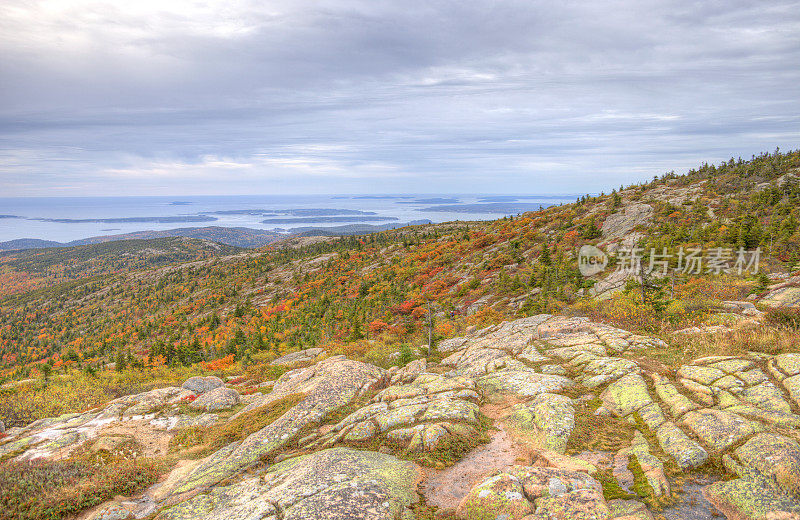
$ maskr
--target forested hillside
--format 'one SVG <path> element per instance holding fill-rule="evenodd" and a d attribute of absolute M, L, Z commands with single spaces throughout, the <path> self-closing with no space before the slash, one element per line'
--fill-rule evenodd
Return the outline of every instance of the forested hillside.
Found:
<path fill-rule="evenodd" d="M 800 277 L 797 272 L 800 152 L 774 153 L 661 177 L 561 206 L 492 221 L 420 225 L 358 237 L 293 237 L 255 251 L 190 239 L 131 240 L 87 246 L 17 252 L 2 258 L 3 296 L 0 309 L 0 519 L 58 518 L 152 517 L 174 520 L 203 518 L 244 518 L 243 511 L 272 512 L 287 488 L 285 518 L 311 518 L 333 506 L 334 518 L 351 518 L 367 509 L 363 497 L 378 497 L 369 511 L 390 507 L 414 519 L 497 517 L 506 505 L 493 499 L 515 481 L 518 489 L 583 486 L 553 497 L 517 492 L 520 515 L 539 510 L 545 518 L 632 518 L 719 516 L 754 519 L 800 509 L 795 489 L 798 453 L 800 350 Z M 579 250 L 583 247 L 608 264 L 589 273 Z M 648 269 L 647 253 L 657 253 L 663 273 Z M 739 257 L 760 260 L 737 269 Z M 695 264 L 686 251 L 706 255 Z"/>
<path fill-rule="evenodd" d="M 683 175 L 670 172 L 643 184 L 611 189 L 609 193 L 582 197 L 574 203 L 494 221 L 415 226 L 361 237 L 328 238 L 306 245 L 280 243 L 240 255 L 237 248 L 188 239 L 113 242 L 76 248 L 32 251 L 1 257 L 4 298 L 0 304 L 0 373 L 4 378 L 19 379 L 51 371 L 94 370 L 113 360 L 120 366 L 188 365 L 213 361 L 253 363 L 264 357 L 316 346 L 348 350 L 378 362 L 399 345 L 414 346 L 450 336 L 469 327 L 542 312 L 582 314 L 655 333 L 705 323 L 721 300 L 742 298 L 767 288 L 766 271 L 789 272 L 800 259 L 800 186 L 798 179 L 800 152 L 775 152 L 745 160 L 736 159 L 717 165 L 704 165 Z M 762 248 L 762 276 L 678 273 L 667 280 L 652 280 L 643 299 L 635 281 L 625 282 L 599 299 L 592 297 L 615 267 L 614 254 L 608 271 L 585 279 L 578 270 L 575 250 L 583 244 L 597 244 L 611 252 L 633 237 L 642 248 L 675 251 L 679 248 Z"/>

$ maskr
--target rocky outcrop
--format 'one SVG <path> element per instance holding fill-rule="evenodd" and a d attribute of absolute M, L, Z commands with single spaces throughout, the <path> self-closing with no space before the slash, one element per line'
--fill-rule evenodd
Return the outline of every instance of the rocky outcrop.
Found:
<path fill-rule="evenodd" d="M 162 511 L 157 518 L 161 520 L 229 520 L 271 519 L 294 520 L 316 519 L 325 520 L 391 520 L 408 517 L 410 505 L 418 501 L 416 487 L 419 477 L 414 465 L 385 454 L 339 448 L 332 448 L 272 465 L 263 476 L 247 478 L 233 485 L 216 487 L 210 493 L 198 496 Z"/>
<path fill-rule="evenodd" d="M 447 356 L 439 363 L 417 360 L 389 371 L 337 355 L 282 374 L 269 393 L 245 396 L 205 378 L 192 378 L 186 388 L 167 387 L 117 399 L 101 409 L 37 421 L 23 428 L 11 428 L 0 442 L 0 456 L 21 461 L 65 457 L 81 446 L 94 453 L 111 452 L 143 441 L 142 435 L 157 436 L 162 444 L 178 428 L 219 424 L 255 410 L 282 403 L 295 403 L 267 426 L 198 460 L 184 460 L 161 482 L 135 499 L 103 504 L 109 514 L 157 515 L 164 519 L 411 518 L 411 506 L 417 499 L 418 465 L 402 458 L 433 466 L 437 453 L 455 458 L 486 439 L 487 416 L 495 422 L 490 443 L 469 453 L 462 462 L 471 461 L 469 482 L 459 482 L 447 500 L 462 518 L 589 519 L 652 519 L 648 506 L 682 499 L 671 470 L 690 475 L 708 461 L 724 465 L 734 478 L 702 483 L 705 509 L 716 508 L 732 518 L 751 520 L 790 518 L 800 511 L 800 354 L 715 356 L 692 360 L 672 371 L 648 359 L 646 354 L 666 348 L 664 342 L 580 318 L 539 315 L 493 326 L 442 342 L 437 348 Z M 588 423 L 601 430 L 611 420 L 628 434 L 608 452 L 580 444 L 593 435 Z M 240 397 L 245 406 L 216 414 L 186 413 L 185 401 L 202 410 L 229 406 Z M 638 495 L 641 501 L 603 499 L 603 485 L 615 493 Z M 730 301 L 740 314 L 751 307 Z M 443 489 L 441 480 L 423 489 Z"/>
<path fill-rule="evenodd" d="M 707 498 L 720 510 L 730 518 L 758 519 L 763 518 L 792 518 L 791 513 L 800 514 L 800 446 L 795 439 L 771 433 L 759 433 L 734 451 L 735 459 L 730 456 L 725 457 L 724 462 L 732 472 L 738 475 L 738 479 L 718 482 L 707 487 L 704 491 Z"/>
<path fill-rule="evenodd" d="M 515 405 L 512 409 L 512 413 L 508 419 L 510 426 L 516 430 L 521 436 L 525 436 L 533 445 L 546 450 L 564 453 L 570 435 L 574 427 L 574 408 L 572 399 L 562 395 L 545 393 L 541 393 L 528 402 Z"/>
<path fill-rule="evenodd" d="M 759 300 L 760 303 L 769 307 L 790 307 L 795 308 L 800 307 L 800 277 L 793 277 L 787 282 L 771 288 L 768 293 Z"/>
<path fill-rule="evenodd" d="M 290 366 L 315 362 L 317 360 L 325 353 L 325 350 L 321 348 L 310 348 L 287 354 L 276 359 L 271 362 L 272 365 L 281 366 Z"/>
<path fill-rule="evenodd" d="M 329 413 L 347 404 L 359 395 L 383 382 L 386 372 L 376 367 L 337 356 L 329 358 L 313 366 L 286 372 L 276 383 L 272 392 L 261 397 L 248 405 L 240 413 L 260 407 L 293 394 L 301 394 L 305 396 L 300 402 L 271 424 L 247 437 L 242 441 L 226 446 L 202 461 L 192 472 L 175 485 L 173 492 L 177 494 L 194 491 L 217 483 L 257 463 L 261 460 L 275 455 L 290 442 L 298 439 L 302 430 L 312 424 L 318 423 Z"/>
<path fill-rule="evenodd" d="M 74 413 L 36 421 L 22 428 L 10 429 L 5 439 L 0 440 L 0 457 L 12 457 L 19 461 L 28 461 L 66 457 L 85 443 L 92 441 L 109 429 L 124 425 L 127 430 L 134 431 L 143 444 L 153 446 L 151 455 L 164 455 L 163 444 L 158 439 L 170 436 L 166 432 L 173 429 L 182 421 L 192 421 L 190 417 L 181 412 L 178 403 L 194 394 L 188 390 L 175 387 L 166 387 L 113 400 L 107 406 L 82 413 Z"/>
<path fill-rule="evenodd" d="M 563 470 L 554 468 L 513 466 L 507 471 L 491 477 L 475 486 L 463 500 L 457 509 L 457 517 L 470 520 L 493 520 L 499 518 L 537 520 L 553 519 L 594 520 L 605 520 L 611 518 L 611 512 L 603 497 L 601 484 L 584 472 Z"/>
<path fill-rule="evenodd" d="M 461 377 L 447 378 L 437 374 L 422 373 L 410 384 L 390 386 L 378 393 L 371 403 L 349 415 L 334 426 L 330 432 L 319 438 L 309 438 L 311 448 L 328 447 L 341 442 L 362 442 L 380 436 L 411 451 L 432 451 L 447 438 L 475 436 L 480 422 L 477 403 L 479 396 L 475 391 L 475 383 L 470 379 Z"/>
<path fill-rule="evenodd" d="M 625 206 L 623 210 L 608 216 L 605 220 L 601 228 L 602 234 L 604 239 L 608 239 L 621 238 L 638 226 L 648 223 L 653 213 L 653 209 L 650 205 L 637 203 Z"/>

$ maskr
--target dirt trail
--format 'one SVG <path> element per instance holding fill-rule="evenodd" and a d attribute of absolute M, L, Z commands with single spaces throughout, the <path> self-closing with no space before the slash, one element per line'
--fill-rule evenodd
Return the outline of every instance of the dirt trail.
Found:
<path fill-rule="evenodd" d="M 495 471 L 504 469 L 515 464 L 527 464 L 530 460 L 530 455 L 526 449 L 515 442 L 511 435 L 504 429 L 497 408 L 482 408 L 483 413 L 494 420 L 494 430 L 489 432 L 490 442 L 477 447 L 452 466 L 442 470 L 425 469 L 424 481 L 421 488 L 428 505 L 436 506 L 444 511 L 453 511 L 470 489 L 487 475 Z"/>

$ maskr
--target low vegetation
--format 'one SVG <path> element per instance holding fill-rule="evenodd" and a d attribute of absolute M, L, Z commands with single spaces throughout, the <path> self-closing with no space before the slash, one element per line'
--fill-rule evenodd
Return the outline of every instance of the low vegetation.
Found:
<path fill-rule="evenodd" d="M 213 252 L 207 242 L 159 242 L 165 251 L 174 246 L 174 256 L 154 254 L 135 242 L 0 256 L 0 286 L 6 296 L 0 300 L 0 381 L 15 384 L 0 391 L 0 419 L 12 426 L 69 411 L 80 411 L 123 393 L 138 391 L 136 380 L 149 380 L 155 387 L 173 384 L 188 375 L 238 372 L 260 381 L 278 378 L 282 372 L 266 362 L 286 353 L 314 346 L 386 367 L 407 362 L 430 338 L 435 345 L 428 354 L 437 360 L 436 341 L 508 319 L 541 313 L 581 315 L 637 332 L 657 335 L 676 344 L 668 354 L 676 359 L 720 346 L 683 344 L 673 331 L 714 321 L 720 302 L 762 292 L 772 282 L 765 276 L 681 272 L 647 286 L 644 294 L 634 281 L 621 292 L 600 302 L 587 293 L 601 278 L 581 276 L 574 251 L 582 244 L 604 244 L 603 223 L 632 204 L 647 203 L 653 210 L 652 224 L 634 230 L 640 233 L 639 247 L 674 253 L 680 248 L 762 248 L 764 271 L 791 271 L 800 259 L 800 187 L 795 176 L 800 166 L 800 151 L 774 152 L 744 160 L 736 158 L 717 165 L 705 164 L 681 176 L 671 171 L 652 180 L 558 206 L 490 222 L 461 222 L 411 227 L 360 237 L 331 238 L 292 247 L 277 243 L 258 250 L 226 257 L 235 247 Z M 796 351 L 797 317 L 775 311 L 766 318 L 769 325 L 750 338 L 731 337 L 728 350 L 747 348 L 744 341 L 755 341 L 757 350 Z M 131 383 L 109 382 L 119 375 Z M 612 270 L 619 259 L 611 254 Z"/>
<path fill-rule="evenodd" d="M 189 427 L 178 432 L 170 441 L 170 449 L 175 450 L 181 450 L 189 448 L 198 448 L 192 451 L 195 456 L 203 456 L 231 443 L 245 438 L 271 424 L 304 398 L 304 394 L 292 394 L 266 405 L 244 413 L 227 422 L 210 427 Z"/>
<path fill-rule="evenodd" d="M 57 520 L 112 498 L 117 495 L 126 495 L 154 483 L 159 473 L 159 466 L 147 459 L 129 460 L 119 460 L 106 464 L 100 464 L 88 459 L 71 459 L 62 461 L 36 462 L 7 462 L 0 465 L 0 520 Z"/>

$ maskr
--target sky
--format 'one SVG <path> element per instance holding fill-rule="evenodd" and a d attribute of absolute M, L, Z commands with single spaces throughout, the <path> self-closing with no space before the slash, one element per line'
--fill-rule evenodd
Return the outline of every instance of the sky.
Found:
<path fill-rule="evenodd" d="M 153 0 L 119 1 L 5 0 L 0 5 L 0 192 L 5 196 L 53 196 L 350 193 L 445 193 L 540 194 L 595 193 L 673 170 L 679 173 L 699 164 L 774 150 L 800 148 L 800 1 L 666 1 L 408 0 L 229 0 L 221 1 Z"/>

